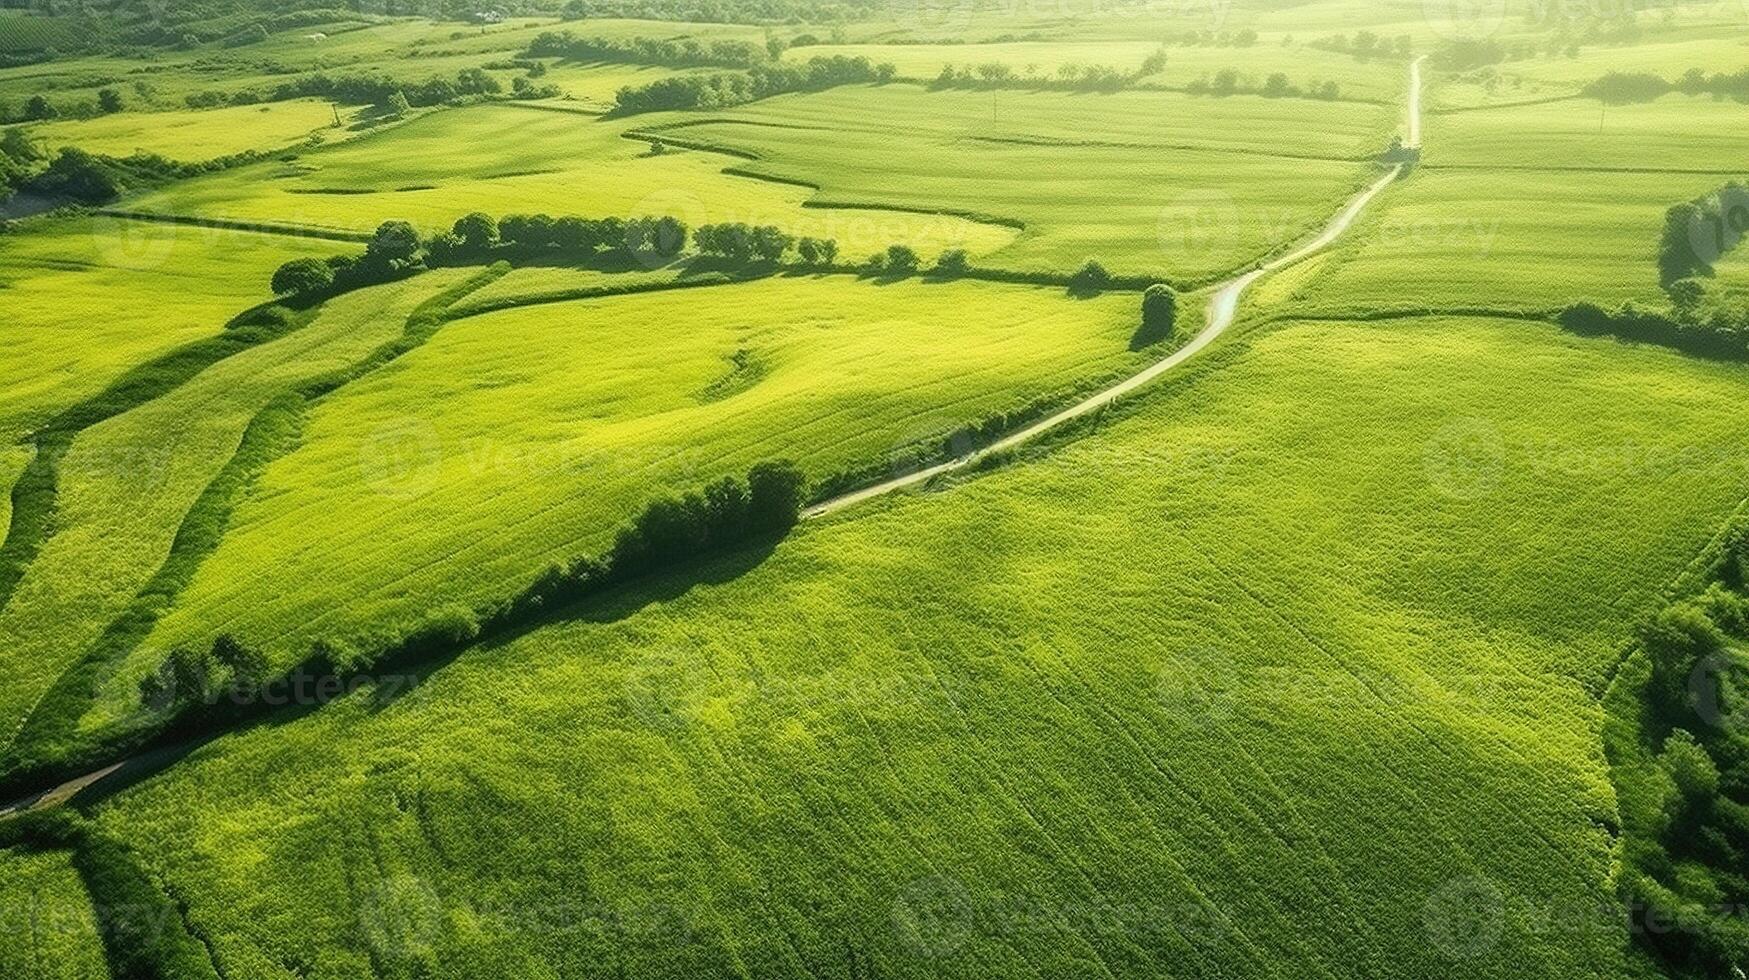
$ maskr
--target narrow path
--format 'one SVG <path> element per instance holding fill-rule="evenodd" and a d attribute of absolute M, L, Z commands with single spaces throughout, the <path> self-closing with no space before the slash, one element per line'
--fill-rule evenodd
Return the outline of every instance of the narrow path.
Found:
<path fill-rule="evenodd" d="M 1375 197 L 1402 174 L 1400 163 L 1348 202 L 1317 236 L 1295 249 L 1214 288 L 1204 329 L 1186 345 L 1137 373 L 1054 414 L 1022 428 L 985 447 L 938 464 L 820 502 L 803 512 L 803 519 L 818 518 L 974 464 L 991 455 L 1012 449 L 1064 424 L 1102 408 L 1140 388 L 1198 354 L 1220 336 L 1233 322 L 1245 289 L 1264 276 L 1298 262 L 1326 248 L 1342 235 Z M 1405 147 L 1420 147 L 1421 83 L 1421 58 L 1410 64 Z"/>

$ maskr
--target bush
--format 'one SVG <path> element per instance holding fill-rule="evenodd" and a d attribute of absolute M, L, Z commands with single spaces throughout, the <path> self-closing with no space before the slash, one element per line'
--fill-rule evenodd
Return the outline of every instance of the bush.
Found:
<path fill-rule="evenodd" d="M 1177 299 L 1175 291 L 1168 285 L 1156 283 L 1148 287 L 1143 293 L 1141 323 L 1131 341 L 1131 350 L 1138 350 L 1169 338 L 1174 331 Z"/>
<path fill-rule="evenodd" d="M 944 251 L 935 263 L 934 270 L 935 274 L 945 277 L 957 277 L 966 274 L 970 268 L 968 255 L 965 250 L 956 248 Z"/>
<path fill-rule="evenodd" d="M 1106 268 L 1096 260 L 1090 258 L 1084 264 L 1071 278 L 1069 284 L 1070 290 L 1078 294 L 1094 294 L 1110 286 L 1112 277 Z"/>
<path fill-rule="evenodd" d="M 806 265 L 815 267 L 832 265 L 836 260 L 838 249 L 836 241 L 832 239 L 818 239 L 810 237 L 802 237 L 797 244 L 797 253 Z"/>
<path fill-rule="evenodd" d="M 888 247 L 884 255 L 883 268 L 886 274 L 897 276 L 908 275 L 916 271 L 920 263 L 919 257 L 913 249 L 903 244 L 893 244 Z"/>
<path fill-rule="evenodd" d="M 271 284 L 274 294 L 285 296 L 308 296 L 331 288 L 334 283 L 334 271 L 325 261 L 309 258 L 300 258 L 285 263 L 274 273 Z"/>

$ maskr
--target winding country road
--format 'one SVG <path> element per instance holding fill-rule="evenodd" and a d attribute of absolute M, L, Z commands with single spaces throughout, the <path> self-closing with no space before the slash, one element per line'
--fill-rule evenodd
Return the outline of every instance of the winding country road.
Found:
<path fill-rule="evenodd" d="M 1262 277 L 1296 263 L 1328 247 L 1348 229 L 1374 197 L 1402 174 L 1400 163 L 1346 203 L 1318 235 L 1298 247 L 1216 287 L 1210 297 L 1206 327 L 1186 345 L 1143 370 L 1048 417 L 1016 431 L 986 447 L 942 463 L 821 502 L 804 512 L 803 519 L 820 517 L 973 464 L 987 456 L 1019 446 L 1071 420 L 1086 415 L 1129 394 L 1190 359 L 1217 339 L 1234 322 L 1240 301 L 1246 289 Z M 169 764 L 191 746 L 174 746 L 137 755 L 1 806 L 0 821 L 24 812 L 62 805 L 100 781 L 111 780 L 120 772 L 126 778 L 141 778 Z M 1419 58 L 1410 64 L 1405 147 L 1420 147 L 1421 70 Z"/>
<path fill-rule="evenodd" d="M 1146 368 L 1054 414 L 1018 430 L 985 447 L 932 466 L 912 472 L 820 502 L 804 511 L 803 519 L 818 518 L 974 464 L 991 455 L 1017 447 L 1072 420 L 1098 410 L 1135 391 L 1198 354 L 1220 336 L 1235 320 L 1239 303 L 1246 289 L 1268 274 L 1301 261 L 1329 246 L 1346 231 L 1375 196 L 1401 175 L 1403 167 L 1398 164 L 1352 199 L 1315 237 L 1295 249 L 1215 287 L 1209 301 L 1206 326 L 1189 343 Z M 1421 84 L 1421 57 L 1410 64 L 1405 147 L 1418 150 L 1420 144 Z"/>

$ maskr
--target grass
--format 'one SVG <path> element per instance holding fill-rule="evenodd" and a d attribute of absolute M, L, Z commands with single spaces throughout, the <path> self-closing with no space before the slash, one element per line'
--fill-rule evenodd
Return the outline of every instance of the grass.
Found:
<path fill-rule="evenodd" d="M 236 313 L 265 299 L 273 269 L 291 258 L 332 255 L 336 244 L 269 235 L 85 217 L 34 223 L 0 241 L 0 293 L 7 315 L 0 319 L 0 444 L 11 445 L 58 412 L 98 392 L 130 368 L 193 341 L 216 335 Z"/>
<path fill-rule="evenodd" d="M 885 976 L 1214 975 L 1649 976 L 1609 914 L 1614 800 L 1599 745 L 1598 692 L 1626 627 L 1745 493 L 1743 370 L 1494 320 L 1292 325 L 1255 338 L 1088 439 L 940 495 L 906 498 L 801 530 L 758 565 L 752 556 L 592 607 L 521 639 L 464 655 L 409 698 L 360 697 L 299 720 L 231 736 L 99 809 L 99 824 L 153 859 L 226 964 L 344 975 L 369 962 L 493 963 L 508 975 L 567 974 L 609 958 L 629 975 L 792 975 L 858 968 Z M 1545 928 L 1543 911 L 1564 910 L 1566 928 Z M 218 819 L 197 799 L 224 799 Z"/>
<path fill-rule="evenodd" d="M 412 306 L 459 274 L 440 273 L 392 286 L 347 295 L 330 302 L 309 326 L 282 338 L 229 357 L 159 398 L 81 432 L 60 463 L 54 529 L 0 614 L 0 664 L 11 681 L 0 699 L 0 729 L 7 741 L 61 671 L 81 655 L 162 563 L 186 512 L 231 457 L 252 417 L 269 401 L 302 382 L 348 366 L 399 334 Z"/>
<path fill-rule="evenodd" d="M 1560 172 L 1464 171 L 1426 168 L 1389 190 L 1378 206 L 1331 255 L 1320 274 L 1307 280 L 1292 296 L 1302 309 L 1352 314 L 1394 310 L 1475 308 L 1520 311 L 1549 311 L 1575 301 L 1661 303 L 1656 256 L 1665 209 L 1719 184 L 1719 177 L 1706 175 L 1593 173 L 1578 177 Z"/>
<path fill-rule="evenodd" d="M 873 250 L 897 240 L 909 241 L 930 254 L 955 245 L 983 254 L 1011 241 L 1013 230 L 946 216 L 802 209 L 810 190 L 722 174 L 734 161 L 715 154 L 679 151 L 650 157 L 647 144 L 622 138 L 627 122 L 600 122 L 579 114 L 494 105 L 431 114 L 374 137 L 307 154 L 292 163 L 270 162 L 188 181 L 129 203 L 143 210 L 247 220 L 272 220 L 366 232 L 390 217 L 409 220 L 429 231 L 447 229 L 458 216 L 477 210 L 496 215 L 535 211 L 592 216 L 674 214 L 694 226 L 717 221 L 779 224 L 797 234 L 836 237 L 846 249 Z"/>
<path fill-rule="evenodd" d="M 198 162 L 251 150 L 268 150 L 292 145 L 313 138 L 328 140 L 346 138 L 348 130 L 334 128 L 334 109 L 328 101 L 305 99 L 248 106 L 146 113 L 124 112 L 88 120 L 57 121 L 27 128 L 32 139 L 49 148 L 75 146 L 96 153 L 125 157 L 139 150 L 181 161 Z"/>
<path fill-rule="evenodd" d="M 745 170 L 821 186 L 817 204 L 872 204 L 923 209 L 944 208 L 1017 222 L 1026 228 L 1016 243 L 991 255 L 988 264 L 1030 270 L 1069 270 L 1094 256 L 1118 274 L 1164 276 L 1180 282 L 1208 280 L 1287 246 L 1326 219 L 1372 172 L 1361 160 L 1385 146 L 1396 115 L 1388 108 L 1241 97 L 1203 101 L 1171 93 L 1130 92 L 1111 94 L 929 92 L 912 86 L 842 88 L 815 95 L 774 98 L 712 121 L 687 124 L 673 135 L 759 155 Z"/>
<path fill-rule="evenodd" d="M 1428 118 L 1425 126 L 1428 149 L 1424 159 L 1428 167 L 1542 167 L 1565 170 L 1701 171 L 1736 176 L 1745 170 L 1730 128 L 1743 110 L 1738 103 L 1677 94 L 1665 96 L 1652 103 L 1610 106 L 1590 100 L 1498 107 Z"/>
<path fill-rule="evenodd" d="M 1061 394 L 1155 356 L 1126 350 L 1139 318 L 1133 293 L 1076 301 L 1053 289 L 972 282 L 871 284 L 846 277 L 797 277 L 505 310 L 453 322 L 420 351 L 338 394 L 309 418 L 302 448 L 266 469 L 256 495 L 236 512 L 232 531 L 111 690 L 111 713 L 132 709 L 134 681 L 166 650 L 228 631 L 288 664 L 320 637 L 367 650 L 445 602 L 476 604 L 508 595 L 555 560 L 605 550 L 617 526 L 651 497 L 744 470 L 761 459 L 793 458 L 816 480 L 874 463 L 880 473 L 911 466 L 922 445 L 994 414 Z"/>
<path fill-rule="evenodd" d="M 106 963 L 92 906 L 83 884 L 67 853 L 0 849 L 0 974 L 18 980 L 108 980 L 111 976 Z"/>

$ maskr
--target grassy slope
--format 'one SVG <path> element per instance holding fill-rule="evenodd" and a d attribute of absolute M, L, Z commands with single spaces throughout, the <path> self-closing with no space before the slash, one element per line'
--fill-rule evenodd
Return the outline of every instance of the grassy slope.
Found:
<path fill-rule="evenodd" d="M 0 444 L 10 444 L 60 410 L 99 391 L 130 367 L 189 342 L 216 334 L 236 313 L 264 299 L 273 269 L 292 258 L 333 254 L 343 245 L 267 235 L 94 218 L 77 218 L 31 225 L 0 240 L 0 300 L 7 314 L 0 318 Z"/>
<path fill-rule="evenodd" d="M 1138 317 L 1133 293 L 1069 300 L 1060 290 L 973 282 L 871 284 L 846 277 L 794 278 L 509 310 L 453 322 L 425 347 L 314 412 L 301 449 L 268 469 L 253 500 L 238 510 L 231 533 L 141 652 L 139 673 L 174 645 L 206 642 L 221 629 L 267 647 L 283 662 L 303 654 L 317 637 L 363 643 L 452 599 L 474 604 L 504 595 L 556 559 L 602 551 L 625 516 L 664 490 L 693 487 L 768 458 L 793 457 L 815 480 L 867 464 L 905 466 L 916 443 L 1132 367 L 1151 355 L 1126 350 Z M 118 678 L 112 694 L 131 706 L 134 674 Z"/>
<path fill-rule="evenodd" d="M 1610 107 L 1588 100 L 1492 108 L 1430 117 L 1425 124 L 1428 166 L 1527 166 L 1569 169 L 1601 169 L 1690 170 L 1740 174 L 1749 169 L 1742 159 L 1740 140 L 1733 137 L 1732 127 L 1743 111 L 1742 104 L 1705 97 L 1670 95 L 1649 103 Z"/>
<path fill-rule="evenodd" d="M 1397 117 L 1391 108 L 1242 97 L 1204 101 L 1169 93 L 1129 92 L 1110 95 L 936 92 L 895 84 L 773 99 L 724 115 L 729 121 L 685 126 L 674 134 L 759 154 L 753 171 L 822 184 L 821 203 L 873 202 L 912 207 L 946 207 L 1022 221 L 1028 229 L 1018 242 L 990 257 L 992 265 L 1065 271 L 1094 256 L 1118 273 L 1166 275 L 1178 280 L 1205 279 L 1285 246 L 1322 221 L 1371 171 L 1354 161 L 1383 149 Z M 1305 160 L 1274 153 L 1340 157 L 1345 160 Z"/>
<path fill-rule="evenodd" d="M 870 251 L 896 240 L 910 240 L 927 255 L 956 244 L 985 253 L 1012 240 L 1012 230 L 942 216 L 863 212 L 802 211 L 809 189 L 723 175 L 720 171 L 734 161 L 715 154 L 682 151 L 649 158 L 647 145 L 620 137 L 630 122 L 600 122 L 584 115 L 493 105 L 436 113 L 377 136 L 305 155 L 294 163 L 270 162 L 186 182 L 139 199 L 137 207 L 173 213 L 283 221 L 367 231 L 386 218 L 404 218 L 428 230 L 445 229 L 458 217 L 476 209 L 496 215 L 530 211 L 592 215 L 675 214 L 693 225 L 726 220 L 781 224 L 796 233 L 837 237 L 847 254 Z"/>
<path fill-rule="evenodd" d="M 1745 493 L 1743 370 L 1512 323 L 1432 320 L 1390 325 L 1328 324 L 1280 329 L 1093 438 L 937 497 L 906 498 L 802 530 L 755 570 L 724 567 L 668 603 L 640 593 L 448 666 L 416 696 L 379 704 L 367 696 L 305 719 L 228 738 L 101 808 L 100 820 L 157 860 L 234 976 L 346 975 L 374 955 L 398 967 L 429 953 L 440 977 L 489 961 L 509 976 L 845 973 L 852 954 L 867 972 L 893 976 L 1133 975 L 1623 977 L 1636 972 L 1610 905 L 1612 797 L 1599 744 L 1597 693 L 1626 626 Z"/>
<path fill-rule="evenodd" d="M 0 738 L 7 740 L 54 677 L 81 653 L 161 564 L 185 512 L 232 454 L 251 418 L 271 399 L 302 381 L 356 362 L 378 345 L 399 335 L 411 307 L 461 273 L 450 270 L 332 300 L 309 327 L 222 361 L 169 394 L 82 432 L 61 464 L 56 529 L 0 614 L 0 669 L 10 681 L 0 696 Z"/>
<path fill-rule="evenodd" d="M 0 447 L 0 529 L 9 526 L 11 510 L 11 487 L 30 461 L 33 454 L 29 447 L 19 446 Z"/>
<path fill-rule="evenodd" d="M 0 850 L 0 974 L 12 980 L 111 980 L 89 897 L 67 854 Z"/>
<path fill-rule="evenodd" d="M 93 119 L 59 121 L 28 128 L 29 137 L 47 148 L 74 146 L 93 152 L 125 157 L 139 149 L 178 161 L 203 161 L 252 149 L 263 150 L 289 146 L 319 132 L 326 140 L 345 136 L 347 131 L 335 129 L 333 107 L 325 100 L 308 99 L 198 111 L 190 110 L 147 113 L 125 112 Z"/>

